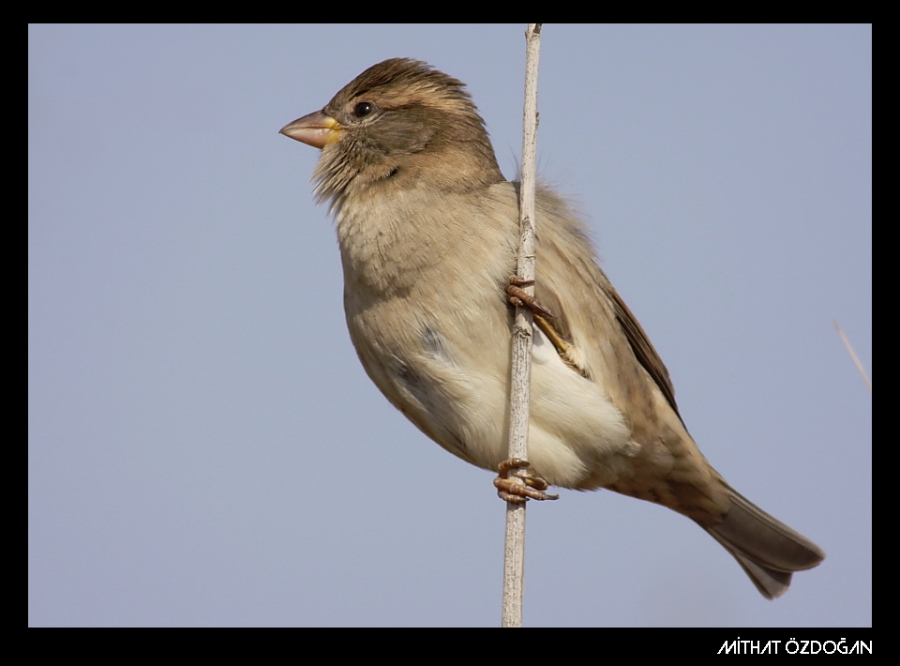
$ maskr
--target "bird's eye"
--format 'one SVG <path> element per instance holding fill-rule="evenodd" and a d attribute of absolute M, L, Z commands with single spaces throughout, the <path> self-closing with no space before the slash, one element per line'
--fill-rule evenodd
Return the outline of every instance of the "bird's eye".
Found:
<path fill-rule="evenodd" d="M 355 116 L 360 118 L 369 115 L 375 108 L 373 104 L 369 102 L 359 102 L 354 108 L 353 112 Z"/>

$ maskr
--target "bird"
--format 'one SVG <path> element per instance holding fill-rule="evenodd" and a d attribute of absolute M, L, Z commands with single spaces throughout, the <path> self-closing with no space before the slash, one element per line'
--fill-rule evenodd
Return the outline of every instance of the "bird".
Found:
<path fill-rule="evenodd" d="M 501 172 L 485 124 L 463 82 L 417 59 L 392 58 L 369 67 L 336 93 L 323 108 L 287 124 L 280 133 L 321 150 L 312 178 L 317 203 L 327 202 L 335 222 L 344 278 L 344 307 L 350 338 L 367 374 L 392 405 L 435 442 L 461 460 L 495 472 L 506 463 L 510 366 L 510 341 L 516 291 L 509 278 L 516 272 L 519 184 L 507 181 Z M 608 489 L 670 508 L 696 522 L 734 557 L 764 598 L 774 599 L 788 590 L 793 572 L 816 567 L 826 556 L 817 545 L 754 505 L 729 485 L 704 457 L 681 419 L 669 373 L 640 324 L 601 269 L 581 217 L 563 197 L 544 185 L 536 191 L 536 277 L 530 306 L 534 311 L 528 454 L 530 491 L 540 500 L 544 484 L 576 490 Z"/>

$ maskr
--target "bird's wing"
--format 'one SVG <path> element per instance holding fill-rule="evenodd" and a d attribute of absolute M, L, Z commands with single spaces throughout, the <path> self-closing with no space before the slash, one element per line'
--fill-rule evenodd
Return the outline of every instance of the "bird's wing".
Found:
<path fill-rule="evenodd" d="M 678 414 L 673 385 L 666 367 L 641 326 L 630 310 L 613 287 L 609 284 L 604 291 L 612 300 L 617 320 L 623 331 L 637 359 L 657 385 L 674 411 Z"/>

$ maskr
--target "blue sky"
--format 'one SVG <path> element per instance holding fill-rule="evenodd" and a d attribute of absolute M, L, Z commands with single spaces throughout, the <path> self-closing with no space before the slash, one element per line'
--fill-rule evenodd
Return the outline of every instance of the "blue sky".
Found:
<path fill-rule="evenodd" d="M 489 473 L 467 466 L 428 440 L 389 405 L 365 376 L 345 331 L 338 249 L 327 209 L 314 206 L 309 178 L 319 152 L 277 134 L 283 124 L 321 107 L 360 70 L 391 56 L 420 58 L 467 83 L 490 131 L 502 169 L 513 178 L 520 150 L 525 26 L 29 26 L 29 625 L 483 626 L 499 625 L 504 505 L 495 496 Z M 525 614 L 526 625 L 645 626 L 870 626 L 871 622 L 872 399 L 831 324 L 837 319 L 871 374 L 872 26 L 545 26 L 543 33 L 540 72 L 539 172 L 584 211 L 605 270 L 652 339 L 672 375 L 682 416 L 708 459 L 744 495 L 823 546 L 829 557 L 818 569 L 796 575 L 790 592 L 774 603 L 762 599 L 729 555 L 689 520 L 662 508 L 609 492 L 563 492 L 560 502 L 529 506 Z"/>

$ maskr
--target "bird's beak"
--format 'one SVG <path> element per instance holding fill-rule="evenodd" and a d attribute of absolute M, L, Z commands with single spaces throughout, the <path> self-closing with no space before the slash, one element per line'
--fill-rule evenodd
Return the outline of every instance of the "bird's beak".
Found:
<path fill-rule="evenodd" d="M 281 129 L 280 133 L 291 138 L 314 147 L 322 149 L 328 144 L 339 140 L 342 127 L 336 120 L 321 111 L 317 111 L 302 117 L 290 123 Z"/>

